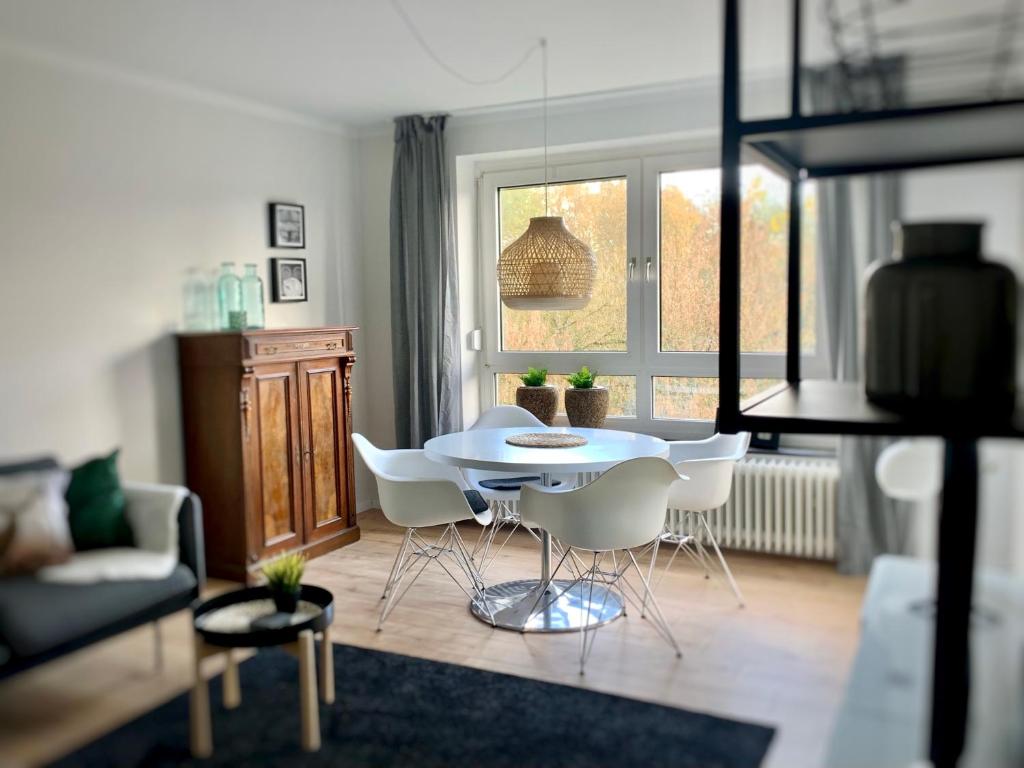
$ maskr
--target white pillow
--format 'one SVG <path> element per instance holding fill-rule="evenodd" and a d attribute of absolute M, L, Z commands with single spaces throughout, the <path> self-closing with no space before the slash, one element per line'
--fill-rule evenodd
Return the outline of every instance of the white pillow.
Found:
<path fill-rule="evenodd" d="M 70 476 L 66 471 L 55 469 L 0 476 L 0 574 L 6 575 L 34 571 L 44 566 L 66 561 L 74 549 L 68 521 L 68 509 L 63 495 Z"/>

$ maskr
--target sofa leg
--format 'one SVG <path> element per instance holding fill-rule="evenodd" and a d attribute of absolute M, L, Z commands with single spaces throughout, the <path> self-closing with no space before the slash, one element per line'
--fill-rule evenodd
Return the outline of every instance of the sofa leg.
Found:
<path fill-rule="evenodd" d="M 154 634 L 154 668 L 157 673 L 161 673 L 164 668 L 164 655 L 162 631 L 161 625 L 159 619 L 152 622 Z"/>

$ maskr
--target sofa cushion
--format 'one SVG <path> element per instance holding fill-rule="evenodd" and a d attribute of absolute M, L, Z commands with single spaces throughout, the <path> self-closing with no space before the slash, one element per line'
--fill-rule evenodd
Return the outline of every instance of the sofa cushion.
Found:
<path fill-rule="evenodd" d="M 72 552 L 72 542 L 67 519 L 67 507 L 63 495 L 67 482 L 67 473 L 58 469 L 24 471 L 0 476 L 0 576 L 9 576 L 19 573 L 30 573 L 44 566 L 64 562 Z"/>
<path fill-rule="evenodd" d="M 8 646 L 15 655 L 23 657 L 45 652 L 65 643 L 77 639 L 146 610 L 161 602 L 190 592 L 196 585 L 195 575 L 185 566 L 179 564 L 168 578 L 161 580 L 103 582 L 98 584 L 76 585 L 45 583 L 29 577 L 17 577 L 0 580 L 0 642 Z"/>
<path fill-rule="evenodd" d="M 133 545 L 133 533 L 126 516 L 126 503 L 117 468 L 118 449 L 107 456 L 90 460 L 74 468 L 66 494 L 69 511 L 69 519 L 72 537 L 77 551 L 109 547 L 125 547 Z"/>

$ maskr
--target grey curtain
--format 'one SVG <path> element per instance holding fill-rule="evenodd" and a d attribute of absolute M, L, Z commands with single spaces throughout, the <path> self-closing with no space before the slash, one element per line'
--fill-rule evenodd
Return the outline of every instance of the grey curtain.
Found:
<path fill-rule="evenodd" d="M 418 448 L 431 437 L 461 429 L 461 366 L 458 321 L 458 275 L 448 162 L 445 147 L 445 116 L 407 116 L 396 119 L 390 214 L 390 257 L 392 334 L 396 437 L 398 448 Z"/>
<path fill-rule="evenodd" d="M 887 255 L 891 249 L 890 223 L 900 217 L 900 186 L 898 176 L 891 174 L 852 179 L 842 178 L 818 182 L 819 238 L 820 261 L 826 293 L 824 306 L 832 378 L 843 381 L 860 381 L 860 302 L 865 272 L 870 263 Z M 882 553 L 907 551 L 909 516 L 906 505 L 886 497 L 875 479 L 874 469 L 879 453 L 892 442 L 890 438 L 841 436 L 839 442 L 840 478 L 838 492 L 837 522 L 838 568 L 842 573 L 867 573 L 874 558 Z M 901 68 L 897 60 L 881 71 L 875 70 L 862 77 L 853 77 L 839 65 L 805 73 L 816 113 L 891 106 L 897 99 Z"/>

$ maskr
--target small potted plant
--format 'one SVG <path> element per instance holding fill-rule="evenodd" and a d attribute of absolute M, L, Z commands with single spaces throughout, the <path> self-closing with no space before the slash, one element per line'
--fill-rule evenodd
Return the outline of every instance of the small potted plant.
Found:
<path fill-rule="evenodd" d="M 592 372 L 587 366 L 583 366 L 579 371 L 568 376 L 570 387 L 565 392 L 565 406 L 568 419 L 571 425 L 577 427 L 600 428 L 604 424 L 609 404 L 609 391 L 606 387 L 595 386 L 596 372 Z"/>
<path fill-rule="evenodd" d="M 558 399 L 558 392 L 554 386 L 546 384 L 547 370 L 530 367 L 527 372 L 520 377 L 523 385 L 517 388 L 516 395 L 516 404 L 520 407 L 526 409 L 546 425 L 551 426 L 557 411 Z"/>
<path fill-rule="evenodd" d="M 294 553 L 281 556 L 265 565 L 262 570 L 269 591 L 274 601 L 277 611 L 283 613 L 292 613 L 296 611 L 301 589 L 301 580 L 303 575 L 305 563 L 305 557 L 300 554 Z"/>

